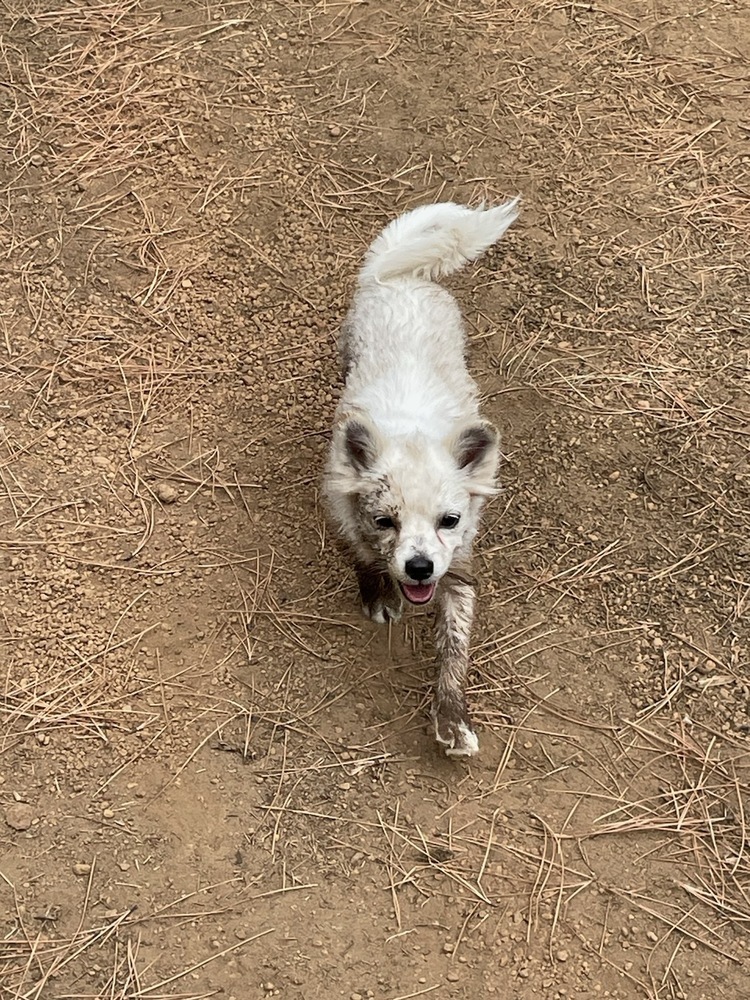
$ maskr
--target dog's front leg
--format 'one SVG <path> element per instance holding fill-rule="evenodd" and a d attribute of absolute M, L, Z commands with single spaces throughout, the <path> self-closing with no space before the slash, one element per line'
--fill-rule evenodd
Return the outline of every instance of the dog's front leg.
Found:
<path fill-rule="evenodd" d="M 366 616 L 372 620 L 381 624 L 389 622 L 395 622 L 400 619 L 402 611 L 402 598 L 395 584 L 388 573 L 371 564 L 365 562 L 357 561 L 355 565 L 358 580 L 363 611 Z"/>
<path fill-rule="evenodd" d="M 472 727 L 466 702 L 465 687 L 469 663 L 469 646 L 475 599 L 474 588 L 469 582 L 449 576 L 444 579 L 439 596 L 439 606 L 436 624 L 436 641 L 439 671 L 433 709 L 436 739 L 450 756 L 471 756 L 478 753 L 479 746 L 477 737 Z"/>

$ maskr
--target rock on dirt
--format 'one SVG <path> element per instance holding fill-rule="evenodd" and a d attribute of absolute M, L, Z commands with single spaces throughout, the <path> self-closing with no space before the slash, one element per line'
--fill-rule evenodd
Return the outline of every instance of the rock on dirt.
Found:
<path fill-rule="evenodd" d="M 30 828 L 35 818 L 34 811 L 31 806 L 26 803 L 19 802 L 9 805 L 5 812 L 5 820 L 8 826 L 17 831 L 24 831 Z"/>
<path fill-rule="evenodd" d="M 175 487 L 168 483 L 160 483 L 155 486 L 154 491 L 155 495 L 162 503 L 169 504 L 175 503 L 179 497 L 179 492 Z"/>

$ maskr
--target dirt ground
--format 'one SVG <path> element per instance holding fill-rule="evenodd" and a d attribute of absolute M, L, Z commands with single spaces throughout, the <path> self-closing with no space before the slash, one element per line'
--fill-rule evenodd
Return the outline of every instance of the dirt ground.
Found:
<path fill-rule="evenodd" d="M 0 651 L 0 998 L 404 999 L 431 994 L 437 999 L 746 998 L 750 943 L 748 596 L 750 592 L 750 297 L 750 27 L 746 0 L 634 0 L 627 4 L 505 0 L 340 0 L 165 4 L 148 0 L 4 0 L 0 6 L 0 359 Z M 364 246 L 395 213 L 428 200 L 496 200 L 521 192 L 523 215 L 499 247 L 452 283 L 468 318 L 471 364 L 504 441 L 503 492 L 488 508 L 480 543 L 480 593 L 470 692 L 483 750 L 477 759 L 450 762 L 436 750 L 427 716 L 434 665 L 429 616 L 416 613 L 388 631 L 360 618 L 354 581 L 327 533 L 319 502 L 319 476 L 339 384 L 334 341 Z"/>

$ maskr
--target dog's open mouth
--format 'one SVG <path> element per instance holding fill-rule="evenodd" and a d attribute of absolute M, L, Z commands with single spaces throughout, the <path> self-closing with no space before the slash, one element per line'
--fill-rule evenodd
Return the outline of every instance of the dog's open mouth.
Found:
<path fill-rule="evenodd" d="M 436 586 L 434 582 L 429 584 L 419 583 L 408 584 L 404 583 L 400 583 L 401 590 L 407 600 L 413 604 L 419 605 L 428 603 L 432 598 L 435 592 Z"/>

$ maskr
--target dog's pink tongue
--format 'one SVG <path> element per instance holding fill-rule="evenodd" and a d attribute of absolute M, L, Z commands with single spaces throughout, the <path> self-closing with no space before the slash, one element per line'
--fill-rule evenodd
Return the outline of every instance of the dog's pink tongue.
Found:
<path fill-rule="evenodd" d="M 402 590 L 409 601 L 415 604 L 422 604 L 430 601 L 434 593 L 435 587 L 435 583 L 425 584 L 405 584 L 402 585 Z"/>

